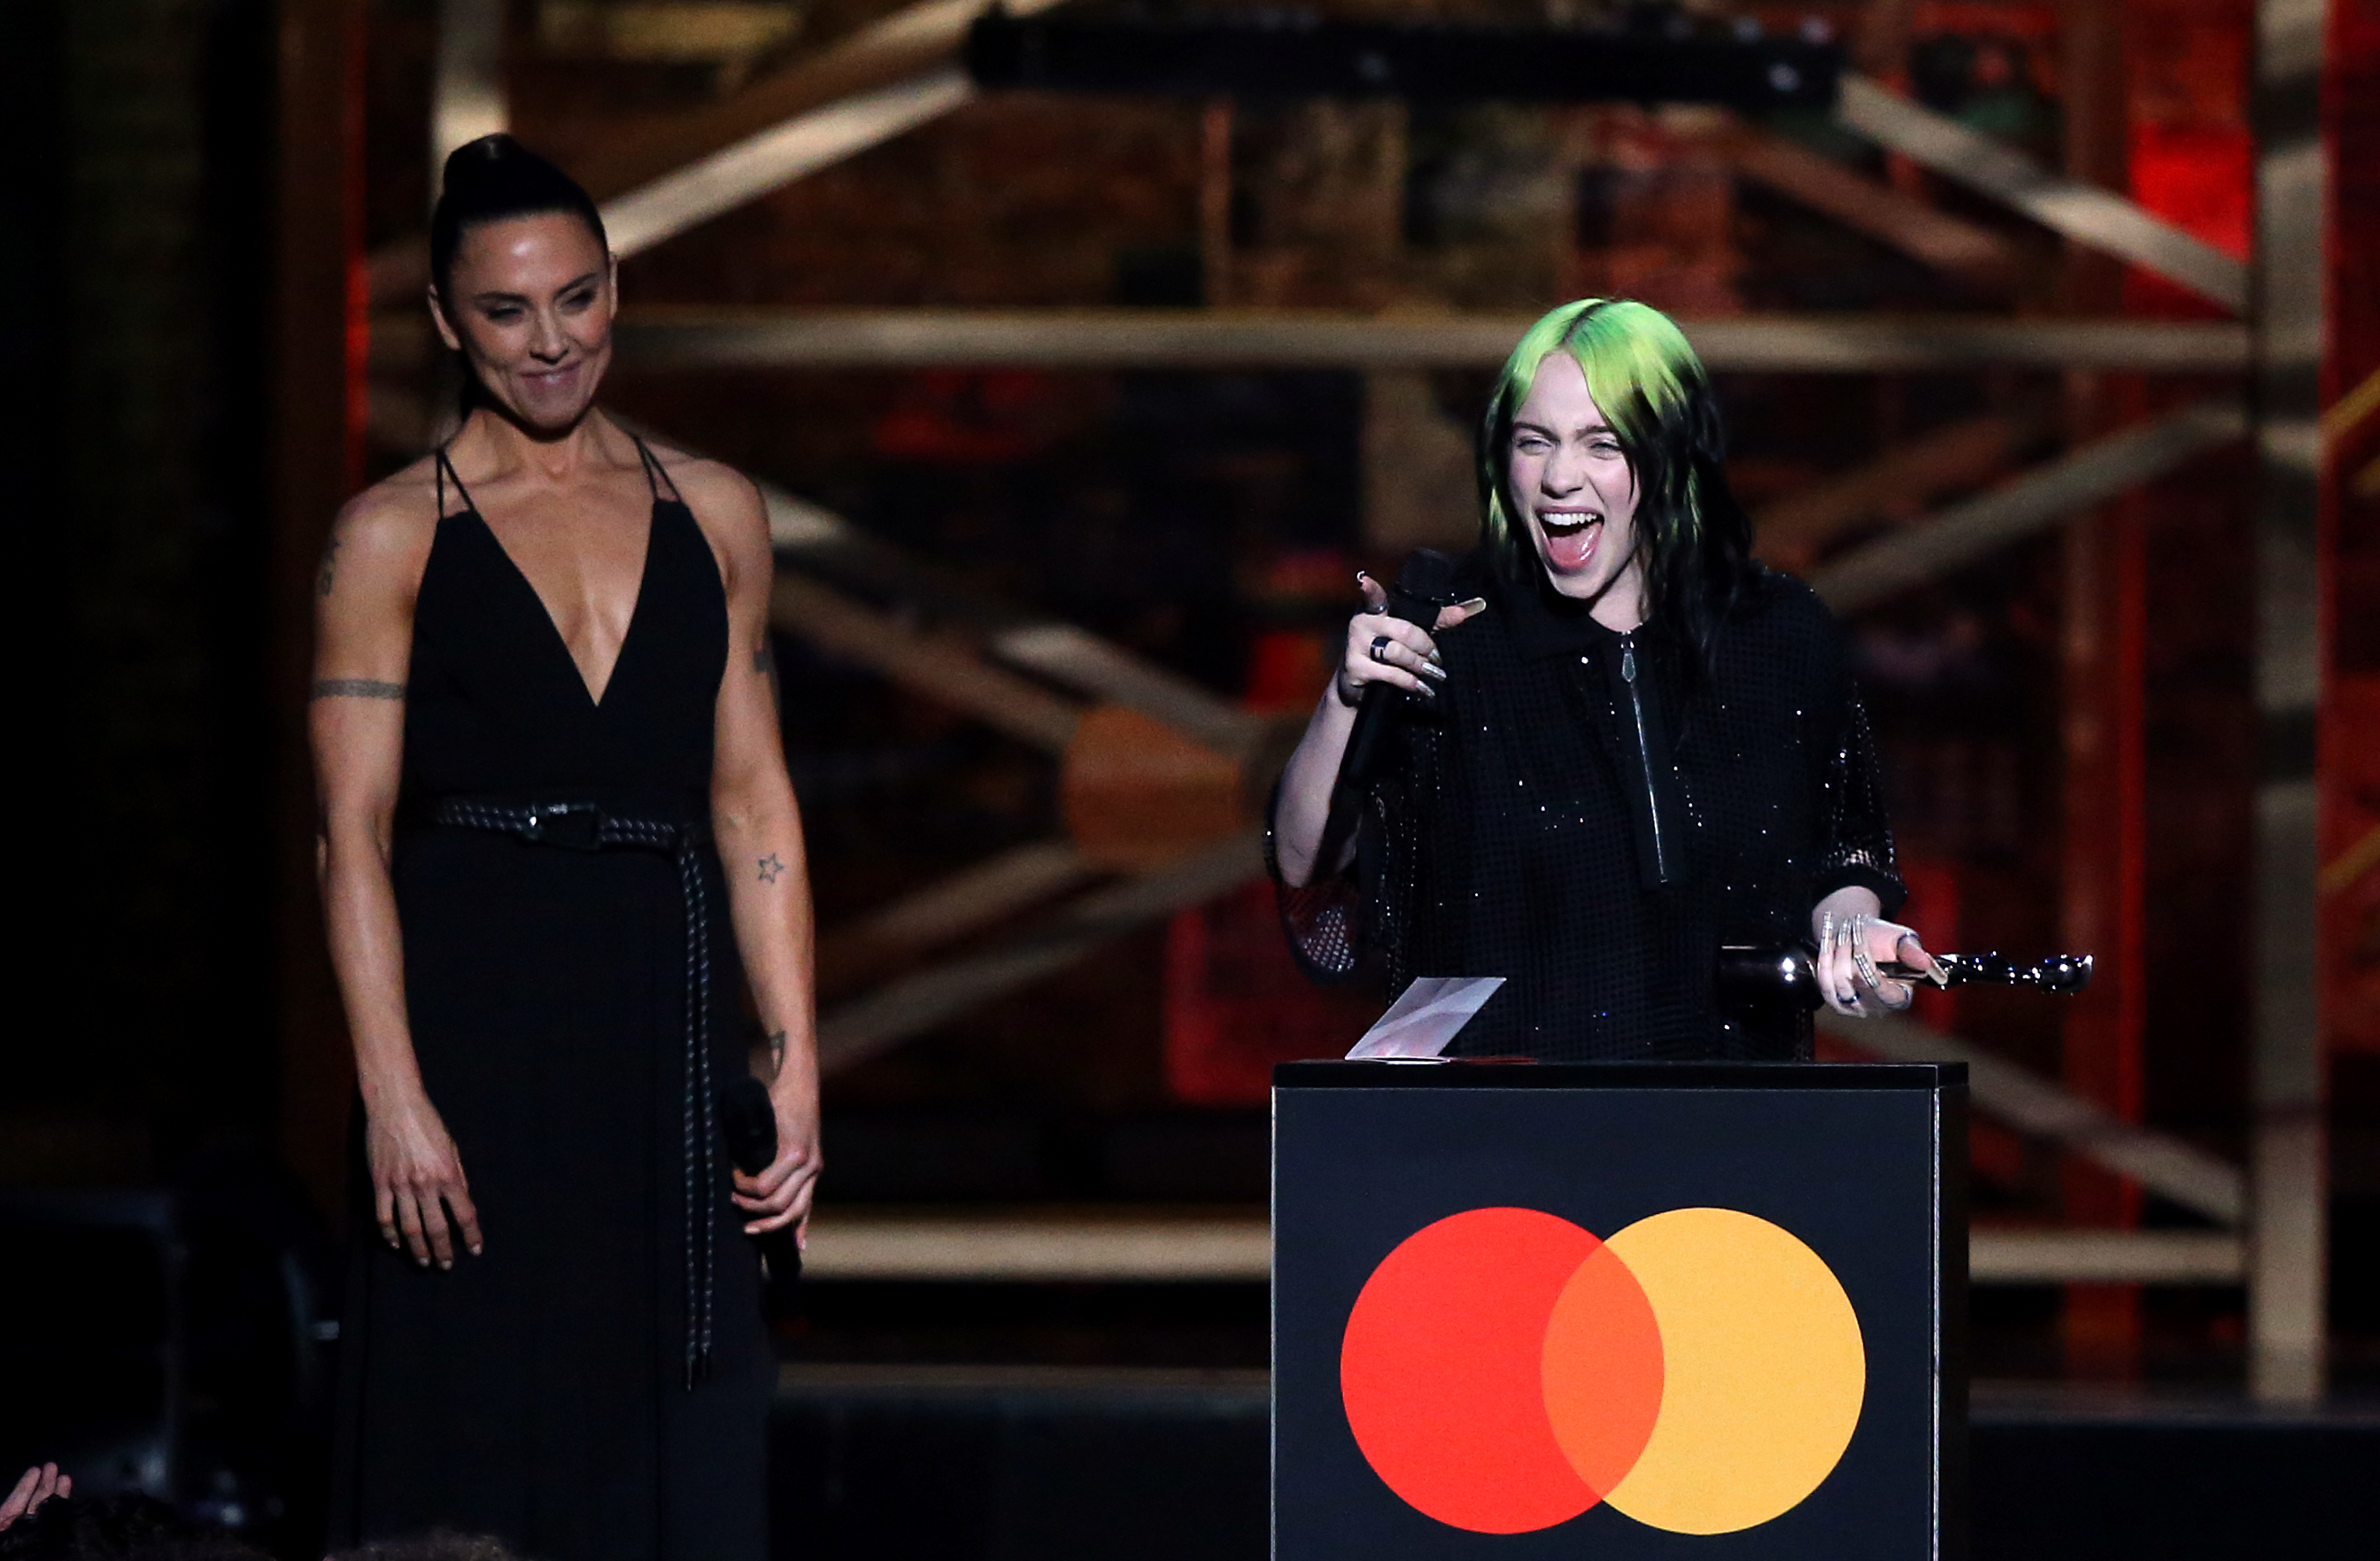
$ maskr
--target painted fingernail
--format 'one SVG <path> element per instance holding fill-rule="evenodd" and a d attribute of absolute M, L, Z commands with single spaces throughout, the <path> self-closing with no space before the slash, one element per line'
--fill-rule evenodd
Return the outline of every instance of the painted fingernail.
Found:
<path fill-rule="evenodd" d="M 1434 660 L 1426 660 L 1421 669 L 1422 674 L 1426 677 L 1442 681 L 1448 678 L 1448 672 Z"/>
<path fill-rule="evenodd" d="M 1438 698 L 1438 690 L 1428 682 L 1424 682 L 1418 685 L 1418 693 L 1433 701 Z"/>
<path fill-rule="evenodd" d="M 1459 604 L 1459 609 L 1470 613 L 1484 611 L 1489 606 L 1486 599 L 1475 597 Z"/>

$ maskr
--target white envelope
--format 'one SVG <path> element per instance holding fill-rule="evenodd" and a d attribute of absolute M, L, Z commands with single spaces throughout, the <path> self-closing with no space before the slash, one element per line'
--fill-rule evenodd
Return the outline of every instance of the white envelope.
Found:
<path fill-rule="evenodd" d="M 1385 1012 L 1345 1056 L 1348 1060 L 1439 1059 L 1449 1043 L 1506 981 L 1503 977 L 1415 977 Z"/>

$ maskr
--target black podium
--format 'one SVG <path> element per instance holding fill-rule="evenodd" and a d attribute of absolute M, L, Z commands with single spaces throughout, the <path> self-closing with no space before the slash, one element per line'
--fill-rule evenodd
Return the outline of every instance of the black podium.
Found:
<path fill-rule="evenodd" d="M 1284 1064 L 1274 1071 L 1272 1548 L 1276 1560 L 1682 1556 L 1897 1561 L 1963 1556 L 1966 1084 L 1962 1065 L 1365 1063 Z"/>

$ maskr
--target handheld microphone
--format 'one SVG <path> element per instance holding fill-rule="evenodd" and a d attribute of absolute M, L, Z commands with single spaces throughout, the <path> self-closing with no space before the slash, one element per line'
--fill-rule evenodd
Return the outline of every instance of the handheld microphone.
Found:
<path fill-rule="evenodd" d="M 747 1176 L 757 1176 L 775 1160 L 778 1145 L 775 1112 L 765 1085 L 755 1076 L 740 1074 L 721 1087 L 718 1101 L 719 1119 L 733 1166 Z M 802 1260 L 790 1225 L 755 1238 L 766 1272 L 763 1309 L 771 1317 L 791 1313 Z"/>
<path fill-rule="evenodd" d="M 1364 788 L 1375 771 L 1393 708 L 1411 696 L 1403 690 L 1378 682 L 1366 684 L 1339 770 L 1314 867 L 1318 876 L 1334 872 L 1361 817 Z M 1409 555 L 1388 595 L 1387 614 L 1431 632 L 1440 609 L 1451 599 L 1455 561 L 1434 550 L 1421 549 Z"/>

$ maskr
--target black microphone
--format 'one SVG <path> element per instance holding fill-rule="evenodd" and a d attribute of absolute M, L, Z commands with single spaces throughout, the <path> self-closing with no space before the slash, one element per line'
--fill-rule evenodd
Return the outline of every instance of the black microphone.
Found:
<path fill-rule="evenodd" d="M 1411 696 L 1403 690 L 1378 681 L 1366 684 L 1335 782 L 1314 870 L 1318 876 L 1333 873 L 1362 814 L 1364 786 L 1373 776 L 1393 708 Z M 1434 550 L 1421 549 L 1409 555 L 1388 595 L 1387 614 L 1433 632 L 1439 610 L 1451 601 L 1455 561 Z"/>
<path fill-rule="evenodd" d="M 778 1145 L 775 1112 L 766 1086 L 756 1077 L 742 1073 L 721 1087 L 718 1101 L 721 1126 L 734 1168 L 748 1176 L 757 1176 L 774 1161 Z M 801 1272 L 801 1256 L 791 1225 L 754 1238 L 768 1275 L 764 1289 L 764 1310 L 771 1316 L 786 1315 L 793 1310 L 795 1289 Z"/>

